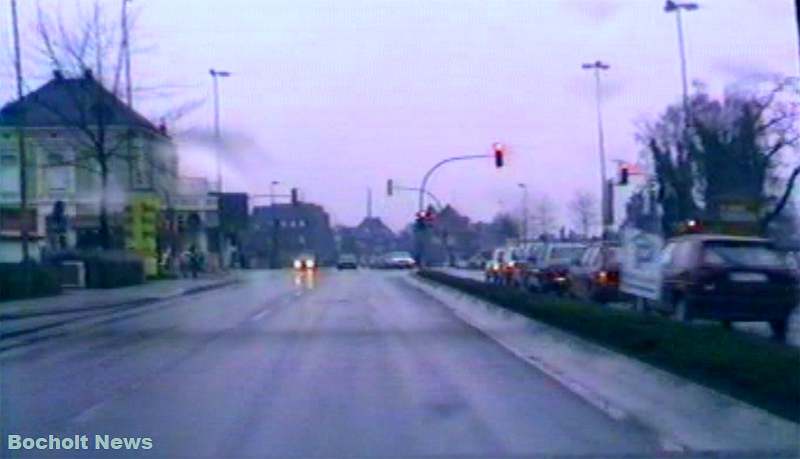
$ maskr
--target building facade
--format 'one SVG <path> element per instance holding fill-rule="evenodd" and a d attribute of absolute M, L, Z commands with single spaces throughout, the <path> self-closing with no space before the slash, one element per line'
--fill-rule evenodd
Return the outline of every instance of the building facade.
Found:
<path fill-rule="evenodd" d="M 250 265 L 261 267 L 289 267 L 297 255 L 306 253 L 315 255 L 321 264 L 332 264 L 336 260 L 336 244 L 330 224 L 330 217 L 320 205 L 298 202 L 285 204 L 275 204 L 267 206 L 255 206 L 251 220 L 251 232 L 244 244 L 244 251 L 256 259 Z"/>
<path fill-rule="evenodd" d="M 0 234 L 5 242 L 4 249 L 0 249 L 0 260 L 11 261 L 18 260 L 21 224 L 25 220 L 33 241 L 45 241 L 47 216 L 51 214 L 57 202 L 61 202 L 68 221 L 66 239 L 67 245 L 81 248 L 96 246 L 101 204 L 104 196 L 112 235 L 124 234 L 117 227 L 123 223 L 122 213 L 132 197 L 144 196 L 165 201 L 175 194 L 178 170 L 177 152 L 164 126 L 155 125 L 131 109 L 87 73 L 80 78 L 65 78 L 58 73 L 47 83 L 20 100 L 9 103 L 0 109 Z M 20 135 L 23 140 L 26 154 L 27 212 L 22 214 L 20 192 Z M 118 235 L 113 244 L 121 247 Z"/>

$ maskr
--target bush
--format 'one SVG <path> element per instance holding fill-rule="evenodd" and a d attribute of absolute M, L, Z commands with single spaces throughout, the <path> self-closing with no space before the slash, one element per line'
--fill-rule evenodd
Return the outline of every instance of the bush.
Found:
<path fill-rule="evenodd" d="M 33 263 L 0 263 L 0 301 L 56 295 L 61 291 L 58 274 L 53 268 Z"/>
<path fill-rule="evenodd" d="M 702 327 L 689 326 L 659 316 L 647 315 L 625 310 L 611 310 L 580 301 L 545 295 L 536 295 L 434 271 L 422 271 L 420 276 L 480 297 L 531 318 L 564 330 L 613 350 L 648 363 L 735 397 L 795 422 L 800 421 L 800 350 L 715 326 Z"/>
<path fill-rule="evenodd" d="M 143 259 L 129 252 L 115 251 L 104 251 L 81 256 L 80 260 L 85 263 L 86 273 L 86 288 L 113 288 L 141 284 L 145 282 L 145 269 Z"/>

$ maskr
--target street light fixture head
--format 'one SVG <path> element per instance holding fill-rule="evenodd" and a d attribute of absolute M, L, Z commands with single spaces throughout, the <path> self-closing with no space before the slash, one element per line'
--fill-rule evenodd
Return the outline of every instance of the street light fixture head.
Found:
<path fill-rule="evenodd" d="M 232 74 L 231 73 L 227 71 L 219 71 L 212 68 L 212 69 L 209 70 L 210 75 L 213 77 L 228 77 Z"/>
<path fill-rule="evenodd" d="M 697 10 L 699 8 L 699 4 L 694 2 L 687 2 L 679 3 L 672 0 L 667 0 L 664 7 L 664 11 L 668 13 L 682 9 L 689 11 Z"/>

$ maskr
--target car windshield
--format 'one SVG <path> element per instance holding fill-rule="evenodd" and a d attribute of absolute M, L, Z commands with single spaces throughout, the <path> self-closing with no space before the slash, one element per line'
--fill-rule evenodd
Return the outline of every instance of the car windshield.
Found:
<path fill-rule="evenodd" d="M 389 257 L 395 259 L 409 259 L 413 258 L 410 253 L 406 252 L 394 252 L 390 254 L 389 253 Z"/>
<path fill-rule="evenodd" d="M 717 242 L 708 242 L 703 245 L 703 260 L 704 264 L 715 266 L 720 266 L 766 268 L 782 268 L 789 267 L 785 255 L 777 251 L 766 245 L 760 244 L 748 244 Z"/>

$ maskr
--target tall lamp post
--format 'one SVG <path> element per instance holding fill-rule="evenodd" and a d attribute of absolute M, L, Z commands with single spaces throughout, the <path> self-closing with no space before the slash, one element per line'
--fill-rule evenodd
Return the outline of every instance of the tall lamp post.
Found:
<path fill-rule="evenodd" d="M 602 61 L 598 60 L 592 63 L 586 63 L 582 64 L 582 69 L 593 71 L 595 79 L 596 103 L 598 138 L 598 147 L 600 159 L 601 185 L 601 212 L 603 224 L 603 239 L 607 235 L 609 223 L 609 213 L 607 210 L 610 205 L 608 201 L 609 197 L 607 191 L 607 180 L 603 125 L 602 118 L 601 104 L 602 98 L 601 87 L 600 72 L 608 70 L 610 66 Z"/>
<path fill-rule="evenodd" d="M 273 180 L 270 184 L 270 205 L 273 206 L 275 205 L 275 186 L 279 185 L 280 183 L 279 181 Z"/>
<path fill-rule="evenodd" d="M 683 98 L 683 103 L 685 122 L 688 124 L 690 114 L 689 109 L 688 82 L 687 79 L 687 67 L 681 11 L 693 11 L 699 8 L 698 3 L 688 2 L 676 2 L 671 0 L 667 0 L 664 7 L 665 13 L 675 13 L 678 38 L 680 61 Z"/>
<path fill-rule="evenodd" d="M 523 242 L 528 242 L 528 223 L 529 219 L 528 210 L 528 189 L 527 184 L 523 183 L 519 183 L 518 186 L 523 190 L 522 205 L 523 220 L 522 231 L 522 236 Z"/>
<path fill-rule="evenodd" d="M 214 132 L 216 147 L 216 164 L 217 186 L 218 192 L 222 193 L 222 180 L 220 143 L 221 143 L 220 123 L 219 100 L 219 88 L 218 79 L 231 76 L 231 72 L 216 70 L 212 68 L 209 72 L 212 78 L 213 82 L 214 112 Z"/>

